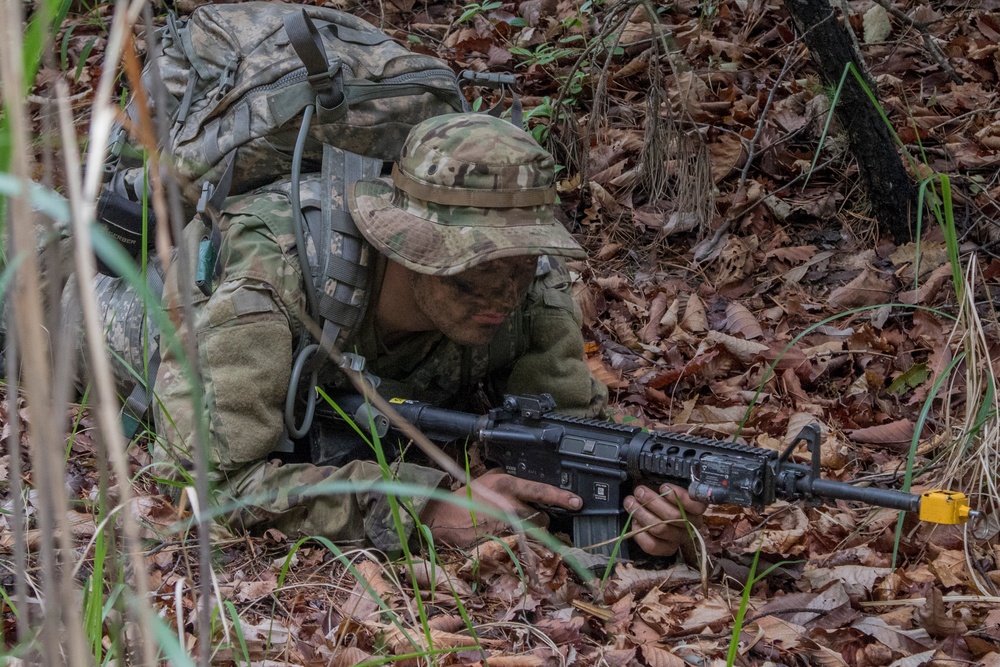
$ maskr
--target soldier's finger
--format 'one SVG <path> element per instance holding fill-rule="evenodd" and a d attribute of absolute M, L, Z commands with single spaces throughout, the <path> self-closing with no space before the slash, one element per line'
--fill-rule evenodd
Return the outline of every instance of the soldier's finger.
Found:
<path fill-rule="evenodd" d="M 686 489 L 672 484 L 665 484 L 660 487 L 659 491 L 662 497 L 666 499 L 675 499 L 675 504 L 679 503 L 688 515 L 696 515 L 700 517 L 707 509 L 707 505 L 691 498 Z"/>
<path fill-rule="evenodd" d="M 663 520 L 683 519 L 682 511 L 678 508 L 677 502 L 672 493 L 662 496 L 656 492 L 644 486 L 638 486 L 635 490 L 634 495 L 640 505 Z"/>
<path fill-rule="evenodd" d="M 512 496 L 523 502 L 554 506 L 572 510 L 582 508 L 582 499 L 568 491 L 543 483 L 526 480 L 511 478 L 512 481 L 507 483 L 508 491 Z"/>
<path fill-rule="evenodd" d="M 631 530 L 638 530 L 645 529 L 643 533 L 658 539 L 675 543 L 679 543 L 685 538 L 686 530 L 681 519 L 661 516 L 653 512 L 647 507 L 640 504 L 630 497 L 626 501 L 625 505 L 632 515 Z"/>
<path fill-rule="evenodd" d="M 634 536 L 634 540 L 641 550 L 650 555 L 655 556 L 672 556 L 677 553 L 679 547 L 679 543 L 675 541 L 659 539 L 647 533 L 641 533 Z"/>

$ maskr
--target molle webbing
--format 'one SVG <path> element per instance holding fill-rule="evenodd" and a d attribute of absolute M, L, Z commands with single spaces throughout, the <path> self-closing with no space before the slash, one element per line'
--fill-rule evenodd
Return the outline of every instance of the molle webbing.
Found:
<path fill-rule="evenodd" d="M 363 238 L 347 209 L 346 191 L 356 180 L 379 177 L 382 161 L 328 146 L 324 152 L 321 172 L 301 176 L 298 185 L 286 180 L 264 189 L 289 193 L 291 187 L 299 187 L 300 201 L 312 248 L 309 254 L 310 266 L 303 268 L 307 289 L 315 289 L 318 297 L 318 315 L 323 331 L 321 343 L 324 347 L 340 345 L 360 326 L 368 302 L 375 256 Z"/>

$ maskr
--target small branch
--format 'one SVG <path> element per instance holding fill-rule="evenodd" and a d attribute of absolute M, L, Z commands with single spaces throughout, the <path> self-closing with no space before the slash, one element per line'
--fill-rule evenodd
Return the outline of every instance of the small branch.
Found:
<path fill-rule="evenodd" d="M 757 153 L 757 144 L 762 134 L 767 114 L 773 102 L 777 90 L 782 80 L 787 73 L 791 66 L 797 59 L 794 56 L 787 59 L 784 64 L 781 71 L 775 81 L 759 117 L 758 124 L 755 134 L 749 143 L 747 160 L 741 173 L 737 188 L 738 190 L 743 188 L 747 179 L 750 168 Z"/>
<path fill-rule="evenodd" d="M 908 26 L 918 31 L 921 35 L 925 46 L 936 62 L 955 84 L 961 84 L 966 83 L 952 67 L 946 56 L 934 41 L 929 32 L 929 24 L 917 21 L 899 9 L 891 5 L 888 0 L 874 0 L 877 4 Z"/>

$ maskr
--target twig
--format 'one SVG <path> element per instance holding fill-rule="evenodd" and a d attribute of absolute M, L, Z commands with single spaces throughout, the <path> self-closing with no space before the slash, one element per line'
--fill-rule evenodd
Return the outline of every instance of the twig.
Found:
<path fill-rule="evenodd" d="M 756 156 L 758 142 L 763 132 L 765 120 L 776 93 L 782 80 L 787 73 L 791 66 L 797 59 L 794 56 L 787 59 L 774 83 L 761 112 L 755 134 L 749 141 L 748 154 L 747 160 L 741 172 L 737 188 L 742 189 L 745 185 L 750 168 Z"/>
<path fill-rule="evenodd" d="M 916 29 L 921 35 L 924 43 L 933 58 L 954 83 L 961 84 L 966 83 L 956 72 L 949 63 L 947 58 L 934 41 L 929 32 L 929 24 L 917 21 L 899 9 L 891 5 L 888 0 L 874 0 L 877 4 L 910 27 Z"/>

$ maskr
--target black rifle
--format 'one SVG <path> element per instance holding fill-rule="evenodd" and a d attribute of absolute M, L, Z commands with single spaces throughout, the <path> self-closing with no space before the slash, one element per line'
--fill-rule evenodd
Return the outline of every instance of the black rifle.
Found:
<path fill-rule="evenodd" d="M 817 424 L 807 425 L 779 456 L 777 451 L 694 436 L 652 431 L 614 423 L 557 414 L 551 395 L 506 397 L 502 405 L 484 416 L 446 409 L 415 401 L 395 399 L 390 401 L 400 414 L 432 440 L 447 442 L 464 439 L 480 441 L 485 458 L 513 476 L 542 482 L 571 491 L 583 499 L 583 507 L 572 514 L 573 542 L 578 546 L 604 544 L 599 553 L 610 554 L 628 519 L 621 502 L 637 483 L 657 488 L 662 482 L 686 486 L 691 497 L 706 503 L 725 503 L 761 509 L 778 499 L 811 503 L 839 499 L 919 513 L 921 520 L 950 524 L 961 523 L 976 515 L 963 493 L 937 490 L 918 495 L 894 490 L 861 487 L 820 478 L 820 431 Z M 361 450 L 345 448 L 343 423 L 333 432 L 320 432 L 310 442 L 313 462 L 340 465 L 348 458 L 360 458 Z M 336 404 L 366 431 L 372 422 L 383 443 L 392 441 L 388 419 L 372 410 L 358 394 L 337 397 Z M 803 440 L 811 452 L 811 466 L 789 462 L 790 453 Z M 316 423 L 330 426 L 328 419 L 318 419 Z"/>

